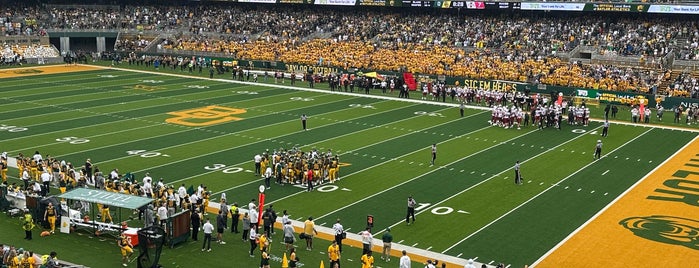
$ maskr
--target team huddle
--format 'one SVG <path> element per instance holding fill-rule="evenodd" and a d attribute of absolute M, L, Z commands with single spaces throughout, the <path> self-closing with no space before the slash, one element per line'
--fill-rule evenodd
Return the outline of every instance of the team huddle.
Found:
<path fill-rule="evenodd" d="M 308 185 L 308 190 L 312 191 L 314 186 L 322 183 L 326 181 L 333 183 L 339 179 L 339 157 L 333 154 L 330 148 L 324 153 L 319 151 L 314 148 L 309 152 L 305 152 L 294 147 L 294 148 L 287 150 L 283 148 L 274 151 L 270 154 L 268 149 L 263 153 L 254 156 L 255 170 L 255 174 L 264 178 L 266 187 L 269 188 L 271 179 L 274 178 L 277 184 L 304 184 Z"/>
<path fill-rule="evenodd" d="M 531 103 L 527 105 L 529 108 L 529 113 L 525 112 L 525 105 L 518 105 L 516 103 L 509 107 L 501 104 L 496 104 L 492 106 L 492 111 L 490 124 L 506 128 L 514 128 L 521 129 L 521 126 L 529 126 L 531 120 L 532 125 L 542 129 L 548 127 L 552 127 L 560 129 L 564 119 L 563 115 L 567 113 L 567 125 L 581 125 L 588 126 L 590 117 L 590 110 L 584 104 L 568 107 L 568 103 L 564 100 L 560 102 L 547 103 L 544 98 L 542 103 L 538 97 L 534 97 Z"/>

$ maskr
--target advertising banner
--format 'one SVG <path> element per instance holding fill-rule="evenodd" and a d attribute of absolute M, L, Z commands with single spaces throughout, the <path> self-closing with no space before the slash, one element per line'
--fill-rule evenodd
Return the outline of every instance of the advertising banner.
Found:
<path fill-rule="evenodd" d="M 674 5 L 650 5 L 647 11 L 649 13 L 655 13 L 676 14 L 699 14 L 699 6 L 694 6 Z"/>
<path fill-rule="evenodd" d="M 585 7 L 585 3 L 557 3 L 535 2 L 521 2 L 521 10 L 531 10 L 554 11 L 583 11 Z"/>
<path fill-rule="evenodd" d="M 317 5 L 328 5 L 347 6 L 353 6 L 356 4 L 356 0 L 314 0 L 314 4 Z"/>
<path fill-rule="evenodd" d="M 495 2 L 473 1 L 454 1 L 446 0 L 444 1 L 436 1 L 435 7 L 448 8 L 463 8 L 471 10 L 499 10 L 520 9 L 520 2 Z"/>
<path fill-rule="evenodd" d="M 245 3 L 263 3 L 272 4 L 277 3 L 277 0 L 238 0 L 238 2 Z"/>
<path fill-rule="evenodd" d="M 358 0 L 357 4 L 361 6 L 387 6 L 389 3 L 389 1 L 383 0 Z"/>
<path fill-rule="evenodd" d="M 585 6 L 584 11 L 600 11 L 623 12 L 646 12 L 648 5 L 642 4 L 637 4 L 615 3 L 586 3 Z"/>

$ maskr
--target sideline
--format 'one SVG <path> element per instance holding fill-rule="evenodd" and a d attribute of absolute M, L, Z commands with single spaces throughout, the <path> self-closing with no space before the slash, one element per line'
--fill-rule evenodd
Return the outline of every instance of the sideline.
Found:
<path fill-rule="evenodd" d="M 209 78 L 193 76 L 181 74 L 163 73 L 154 71 L 136 70 L 127 68 L 92 65 L 87 66 L 109 70 L 117 70 L 131 72 L 135 72 L 147 74 L 160 75 L 206 80 L 221 82 L 260 86 L 279 88 L 329 94 L 333 94 L 351 96 L 355 97 L 360 96 L 370 98 L 426 104 L 459 108 L 459 103 L 448 103 L 424 100 L 399 98 L 391 96 L 363 94 L 358 92 L 354 93 L 339 91 L 330 91 L 327 89 L 320 89 L 295 86 L 290 86 L 282 84 L 271 84 L 255 82 L 240 81 L 222 78 Z M 631 122 L 620 120 L 609 120 L 610 123 L 640 127 L 648 127 L 673 130 L 686 131 L 699 133 L 699 128 L 691 128 L 680 126 L 672 126 L 658 125 L 653 123 L 647 124 L 635 124 Z M 469 109 L 474 109 L 488 111 L 493 110 L 489 107 L 466 104 L 465 107 Z M 590 118 L 591 121 L 603 123 L 605 119 L 597 118 Z M 260 71 L 252 71 L 254 72 L 263 73 Z M 413 94 L 417 97 L 418 92 Z M 288 72 L 284 74 L 291 76 Z"/>
<path fill-rule="evenodd" d="M 357 96 L 385 100 L 400 101 L 421 104 L 426 104 L 458 108 L 460 104 L 428 101 L 416 99 L 409 99 L 397 98 L 392 96 L 372 95 L 337 91 L 333 92 L 326 89 L 314 89 L 294 86 L 238 81 L 229 79 L 217 78 L 211 79 L 203 77 L 197 77 L 186 75 L 156 72 L 154 71 L 136 70 L 117 67 L 110 67 L 94 65 L 86 65 L 80 64 L 79 66 L 95 68 L 93 69 L 84 69 L 79 71 L 99 69 L 116 70 L 148 74 L 216 81 L 219 82 L 231 83 L 297 90 L 327 94 L 333 94 L 357 97 Z M 391 253 L 392 256 L 397 257 L 401 256 L 401 250 L 407 250 L 413 261 L 424 262 L 429 259 L 448 263 L 452 266 L 464 266 L 468 260 L 444 254 L 393 243 Z M 699 129 L 658 125 L 652 124 L 644 125 L 634 124 L 630 122 L 615 120 L 610 120 L 611 123 L 617 124 L 674 130 L 694 132 L 699 133 Z M 319 233 L 318 237 L 325 240 L 334 240 L 334 232 L 331 228 L 322 226 L 315 226 Z M 355 247 L 361 247 L 361 237 L 353 233 L 347 233 L 347 239 L 342 243 Z M 211 202 L 206 212 L 216 213 L 220 207 L 219 203 Z M 372 249 L 377 252 L 381 252 L 383 244 L 379 239 L 375 239 L 376 243 L 374 244 Z M 303 229 L 303 222 L 292 220 L 292 223 L 297 233 Z M 481 106 L 467 105 L 467 108 L 479 110 L 490 111 L 490 108 Z M 9 166 L 16 168 L 16 161 L 13 157 L 9 157 L 8 162 Z M 281 224 L 277 221 L 274 228 L 281 229 Z M 595 118 L 591 118 L 592 121 L 603 122 L 604 120 Z M 50 67 L 59 67 L 68 69 L 70 67 L 58 66 L 47 66 Z M 30 69 L 35 67 L 14 68 L 17 69 Z M 475 262 L 476 266 L 480 268 L 480 263 Z M 491 264 L 486 267 L 494 267 Z M 633 189 L 633 186 L 626 191 Z M 549 254 L 548 252 L 542 259 Z"/>

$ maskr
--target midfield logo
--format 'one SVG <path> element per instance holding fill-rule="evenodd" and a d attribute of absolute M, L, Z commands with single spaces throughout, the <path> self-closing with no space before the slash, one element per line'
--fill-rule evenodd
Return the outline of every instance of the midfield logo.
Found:
<path fill-rule="evenodd" d="M 244 109 L 232 108 L 214 105 L 209 106 L 167 113 L 176 117 L 166 119 L 165 122 L 187 126 L 199 127 L 208 126 L 234 121 L 242 120 L 244 118 L 235 117 L 232 115 L 242 114 L 248 112 Z"/>

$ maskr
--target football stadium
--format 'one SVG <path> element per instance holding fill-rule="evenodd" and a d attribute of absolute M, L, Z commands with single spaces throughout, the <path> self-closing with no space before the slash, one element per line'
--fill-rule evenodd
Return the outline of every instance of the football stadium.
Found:
<path fill-rule="evenodd" d="M 2 267 L 428 267 L 693 267 L 699 256 L 699 163 L 699 70 L 699 3 L 690 1 L 452 1 L 316 0 L 157 1 L 2 1 L 0 72 L 0 207 Z"/>

